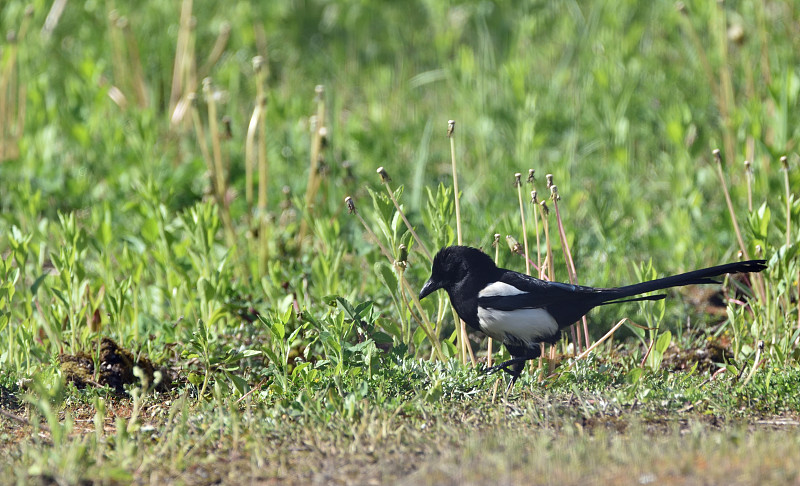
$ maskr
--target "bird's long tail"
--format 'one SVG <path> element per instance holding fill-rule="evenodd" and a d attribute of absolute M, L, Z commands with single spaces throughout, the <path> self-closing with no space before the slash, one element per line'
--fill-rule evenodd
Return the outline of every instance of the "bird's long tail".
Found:
<path fill-rule="evenodd" d="M 700 284 L 711 284 L 720 283 L 713 278 L 728 274 L 759 272 L 766 268 L 766 260 L 751 260 L 740 262 L 730 263 L 689 272 L 613 289 L 615 296 L 604 303 L 613 303 L 642 300 L 659 300 L 665 296 L 657 295 L 625 300 L 618 300 L 648 292 L 681 286 Z"/>

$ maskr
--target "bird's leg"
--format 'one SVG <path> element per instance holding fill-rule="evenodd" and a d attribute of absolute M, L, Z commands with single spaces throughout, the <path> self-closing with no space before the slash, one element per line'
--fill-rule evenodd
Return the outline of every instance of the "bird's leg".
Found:
<path fill-rule="evenodd" d="M 506 389 L 506 393 L 512 389 L 515 383 L 521 374 L 524 367 L 524 364 L 529 358 L 517 358 L 513 358 L 500 364 L 487 369 L 486 372 L 490 374 L 502 370 L 510 375 L 511 379 Z"/>
<path fill-rule="evenodd" d="M 513 387 L 518 378 L 519 378 L 524 367 L 525 360 L 523 359 L 519 362 L 511 364 L 511 369 L 506 368 L 505 371 L 511 375 L 511 379 L 508 384 L 505 393 L 508 394 Z"/>
<path fill-rule="evenodd" d="M 496 373 L 498 371 L 502 370 L 512 375 L 518 376 L 521 374 L 522 366 L 529 358 L 517 358 L 513 358 L 509 360 L 484 370 L 488 374 Z M 514 366 L 515 370 L 513 371 L 508 368 Z"/>

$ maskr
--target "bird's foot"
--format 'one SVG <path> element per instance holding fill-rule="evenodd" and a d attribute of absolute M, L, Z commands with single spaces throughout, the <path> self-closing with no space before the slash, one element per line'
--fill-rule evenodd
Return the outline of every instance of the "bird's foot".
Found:
<path fill-rule="evenodd" d="M 483 369 L 483 371 L 488 374 L 492 374 L 502 370 L 509 374 L 511 378 L 505 392 L 508 393 L 513 387 L 515 383 L 520 376 L 527 358 L 514 358 L 492 367 Z"/>
<path fill-rule="evenodd" d="M 514 358 L 489 368 L 483 368 L 482 371 L 487 374 L 492 374 L 502 370 L 510 374 L 510 375 L 518 377 L 521 373 L 522 366 L 526 359 L 520 358 Z"/>

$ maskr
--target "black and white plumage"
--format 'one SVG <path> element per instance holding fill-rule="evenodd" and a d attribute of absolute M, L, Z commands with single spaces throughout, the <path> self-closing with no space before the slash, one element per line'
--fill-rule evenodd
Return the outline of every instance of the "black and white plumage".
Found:
<path fill-rule="evenodd" d="M 663 299 L 666 295 L 657 295 L 629 298 L 643 293 L 686 285 L 720 283 L 712 278 L 731 273 L 759 272 L 767 268 L 764 259 L 731 263 L 617 288 L 597 288 L 542 280 L 513 271 L 497 267 L 491 258 L 480 250 L 464 246 L 450 246 L 439 251 L 433 261 L 431 275 L 419 293 L 420 300 L 438 289 L 445 289 L 458 315 L 469 326 L 503 343 L 513 358 L 495 367 L 490 371 L 504 370 L 512 376 L 511 386 L 520 375 L 525 361 L 540 357 L 540 342 L 555 343 L 559 339 L 561 330 L 576 322 L 591 309 L 600 305 L 630 301 Z"/>

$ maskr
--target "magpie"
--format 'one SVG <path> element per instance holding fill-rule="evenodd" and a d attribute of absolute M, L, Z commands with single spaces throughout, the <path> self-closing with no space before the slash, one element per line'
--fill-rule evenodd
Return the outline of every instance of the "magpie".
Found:
<path fill-rule="evenodd" d="M 712 278 L 727 274 L 759 272 L 766 268 L 766 260 L 753 260 L 724 264 L 677 275 L 616 288 L 599 288 L 547 281 L 498 267 L 490 257 L 479 249 L 465 246 L 449 246 L 440 250 L 433 259 L 431 275 L 420 291 L 420 300 L 439 289 L 446 290 L 458 315 L 467 325 L 503 343 L 513 358 L 487 370 L 491 372 L 503 370 L 511 376 L 510 389 L 521 374 L 525 362 L 540 357 L 542 342 L 554 344 L 558 341 L 561 331 L 578 320 L 596 306 L 625 302 L 665 299 L 665 294 L 633 297 L 643 293 L 687 285 L 720 283 Z"/>

